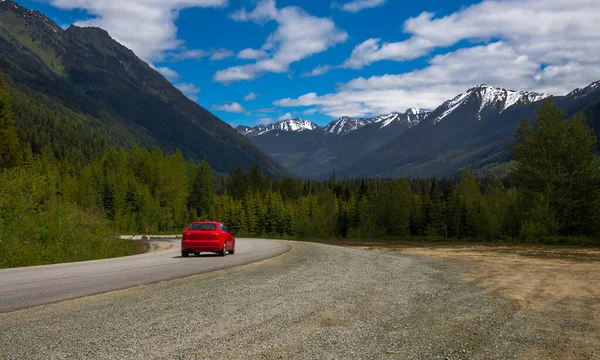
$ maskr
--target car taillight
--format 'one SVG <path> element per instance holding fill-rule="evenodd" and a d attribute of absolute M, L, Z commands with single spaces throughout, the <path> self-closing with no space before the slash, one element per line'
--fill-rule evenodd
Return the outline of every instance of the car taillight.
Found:
<path fill-rule="evenodd" d="M 184 233 L 182 239 L 182 240 L 186 240 L 190 234 L 191 233 L 185 232 Z"/>

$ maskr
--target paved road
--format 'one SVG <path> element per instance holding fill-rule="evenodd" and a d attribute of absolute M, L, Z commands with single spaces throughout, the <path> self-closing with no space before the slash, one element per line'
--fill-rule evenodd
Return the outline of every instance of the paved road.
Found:
<path fill-rule="evenodd" d="M 567 339 L 545 330 L 549 326 L 557 326 L 556 320 L 543 314 L 529 314 L 520 307 L 518 301 L 489 293 L 487 289 L 462 281 L 460 265 L 449 261 L 380 253 L 318 244 L 292 243 L 292 250 L 280 256 L 262 262 L 165 282 L 6 313 L 0 315 L 0 358 L 7 359 L 448 359 L 578 358 L 554 354 L 571 354 L 572 346 Z M 189 258 L 190 263 L 207 260 Z"/>
<path fill-rule="evenodd" d="M 200 258 L 196 257 L 182 258 L 180 254 L 180 248 L 177 243 L 172 249 L 128 257 L 112 259 L 53 265 L 0 270 L 0 313 L 45 304 L 152 283 L 179 278 L 250 263 L 277 256 L 289 250 L 291 246 L 281 243 L 259 240 L 237 239 L 235 255 L 229 255 L 224 258 L 210 254 L 202 254 Z"/>

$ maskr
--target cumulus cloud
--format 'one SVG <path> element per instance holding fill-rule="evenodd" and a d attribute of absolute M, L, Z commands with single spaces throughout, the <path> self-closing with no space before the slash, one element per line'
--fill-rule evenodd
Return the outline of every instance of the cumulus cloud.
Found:
<path fill-rule="evenodd" d="M 251 92 L 244 97 L 244 101 L 252 101 L 257 99 L 258 97 L 257 93 Z"/>
<path fill-rule="evenodd" d="M 343 11 L 355 13 L 360 11 L 364 9 L 374 8 L 385 4 L 387 0 L 354 0 L 349 2 L 343 3 L 344 4 L 333 3 L 332 6 L 336 8 L 338 7 L 342 9 Z"/>
<path fill-rule="evenodd" d="M 213 105 L 211 108 L 214 110 L 218 110 L 233 113 L 242 113 L 246 112 L 246 109 L 240 104 L 236 102 L 234 102 L 230 104 L 218 105 Z"/>
<path fill-rule="evenodd" d="M 223 48 L 212 51 L 212 53 L 210 59 L 214 61 L 217 61 L 225 59 L 230 57 L 234 55 L 233 51 L 226 49 Z"/>
<path fill-rule="evenodd" d="M 289 72 L 289 65 L 318 53 L 322 52 L 339 43 L 346 41 L 348 34 L 344 31 L 339 30 L 331 19 L 312 16 L 297 6 L 289 6 L 279 9 L 276 6 L 275 0 L 261 0 L 253 11 L 249 12 L 244 8 L 235 12 L 230 16 L 236 21 L 251 21 L 261 24 L 274 20 L 278 25 L 276 31 L 270 34 L 261 49 L 268 56 L 257 59 L 256 63 L 231 67 L 217 72 L 214 76 L 214 81 L 225 83 L 252 80 L 268 72 L 279 73 Z M 255 52 L 245 51 L 244 56 L 259 55 Z"/>
<path fill-rule="evenodd" d="M 356 47 L 344 67 L 360 68 L 380 60 L 404 61 L 430 54 L 434 49 L 445 48 L 467 39 L 471 45 L 430 58 L 425 68 L 403 73 L 357 78 L 339 86 L 335 92 L 324 94 L 309 93 L 297 98 L 280 99 L 274 103 L 279 106 L 318 107 L 321 112 L 336 117 L 344 115 L 365 116 L 403 110 L 409 107 L 433 108 L 476 84 L 484 83 L 513 89 L 534 91 L 560 95 L 600 79 L 600 62 L 595 55 L 600 49 L 600 32 L 593 29 L 600 21 L 600 2 L 591 0 L 574 0 L 568 3 L 556 0 L 539 1 L 523 0 L 491 1 L 487 0 L 439 19 L 430 13 L 424 13 L 405 22 L 404 27 L 411 36 L 407 40 L 395 43 L 384 43 L 379 39 L 369 39 Z"/>
<path fill-rule="evenodd" d="M 319 109 L 313 108 L 311 109 L 306 110 L 302 113 L 305 115 L 311 115 L 315 114 L 318 110 Z"/>
<path fill-rule="evenodd" d="M 382 43 L 380 39 L 369 39 L 357 46 L 344 66 L 351 68 L 361 68 L 379 60 L 392 60 L 401 61 L 414 59 L 427 54 L 435 48 L 452 46 L 462 40 L 483 41 L 494 39 L 502 40 L 522 54 L 533 57 L 544 63 L 572 60 L 572 56 L 590 55 L 598 49 L 589 47 L 590 43 L 598 44 L 598 33 L 596 25 L 600 19 L 600 2 L 593 0 L 575 0 L 567 2 L 560 0 L 512 0 L 504 1 L 486 0 L 444 17 L 436 18 L 434 13 L 425 12 L 404 22 L 404 31 L 411 37 L 403 42 Z"/>
<path fill-rule="evenodd" d="M 194 101 L 198 101 L 198 94 L 201 90 L 200 88 L 195 85 L 191 83 L 178 83 L 174 85 L 177 88 L 189 98 Z"/>
<path fill-rule="evenodd" d="M 289 120 L 293 118 L 292 114 L 289 112 L 288 112 L 284 114 L 279 117 L 278 116 L 278 121 L 280 121 Z"/>
<path fill-rule="evenodd" d="M 182 45 L 182 41 L 177 38 L 177 28 L 175 23 L 181 9 L 196 7 L 224 7 L 228 5 L 228 0 L 94 0 L 49 0 L 52 5 L 65 10 L 82 9 L 93 18 L 76 22 L 76 26 L 96 26 L 105 29 L 118 41 L 132 50 L 140 57 L 147 61 L 151 62 L 163 60 L 166 52 L 177 49 Z"/>
<path fill-rule="evenodd" d="M 319 65 L 311 71 L 303 74 L 301 75 L 307 77 L 313 76 L 312 77 L 323 75 L 331 70 L 336 68 L 335 66 L 325 65 Z"/>
<path fill-rule="evenodd" d="M 168 80 L 172 82 L 179 80 L 181 77 L 181 75 L 175 71 L 167 67 L 152 67 Z"/>
<path fill-rule="evenodd" d="M 254 49 L 248 48 L 243 50 L 242 50 L 238 53 L 237 57 L 240 59 L 251 60 L 255 60 L 262 59 L 268 57 L 268 53 L 266 51 L 259 49 Z"/>
<path fill-rule="evenodd" d="M 261 118 L 254 123 L 257 125 L 266 125 L 270 124 L 274 122 L 271 118 Z"/>

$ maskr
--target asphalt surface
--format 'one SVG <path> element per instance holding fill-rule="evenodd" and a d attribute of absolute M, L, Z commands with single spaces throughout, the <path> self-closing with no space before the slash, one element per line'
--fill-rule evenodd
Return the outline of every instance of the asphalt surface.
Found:
<path fill-rule="evenodd" d="M 380 253 L 318 244 L 292 243 L 292 250 L 282 255 L 262 262 L 165 282 L 0 314 L 0 358 L 7 359 L 391 359 L 478 359 L 549 358 L 543 354 L 566 347 L 564 341 L 543 329 L 525 313 L 516 300 L 505 298 L 463 281 L 455 263 L 449 261 Z M 276 242 L 283 247 L 287 242 Z"/>
<path fill-rule="evenodd" d="M 179 278 L 251 263 L 282 254 L 290 249 L 290 245 L 262 240 L 236 239 L 236 255 L 228 255 L 223 258 L 213 254 L 205 253 L 198 257 L 181 258 L 179 240 L 171 240 L 176 243 L 173 249 L 120 258 L 63 264 L 7 269 L 0 270 L 0 313 L 86 296 Z"/>

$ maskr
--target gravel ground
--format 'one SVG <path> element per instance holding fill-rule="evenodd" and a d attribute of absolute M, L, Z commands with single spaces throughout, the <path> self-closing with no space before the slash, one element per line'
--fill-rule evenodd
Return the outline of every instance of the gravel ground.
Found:
<path fill-rule="evenodd" d="M 0 359 L 291 359 L 495 359 L 544 357 L 565 350 L 569 344 L 554 333 L 543 331 L 544 318 L 533 327 L 516 300 L 489 293 L 480 287 L 467 284 L 458 277 L 457 264 L 453 261 L 387 254 L 319 244 L 294 243 L 292 251 L 279 257 L 258 263 L 197 276 L 8 313 L 0 315 Z"/>

